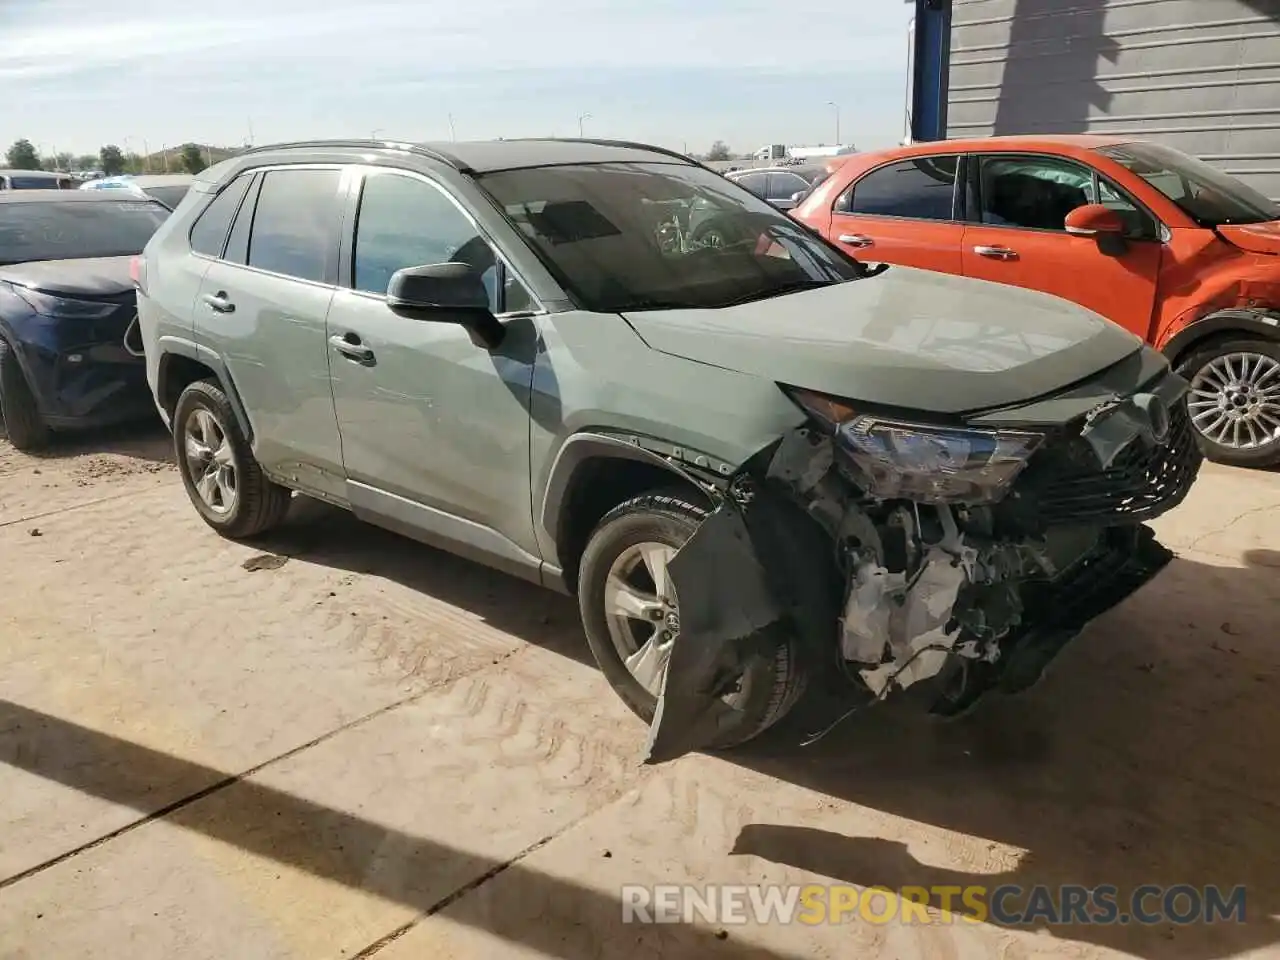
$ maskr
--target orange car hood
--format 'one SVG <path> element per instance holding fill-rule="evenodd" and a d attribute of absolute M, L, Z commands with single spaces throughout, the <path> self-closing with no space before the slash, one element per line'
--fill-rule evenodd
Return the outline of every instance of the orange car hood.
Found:
<path fill-rule="evenodd" d="M 1252 253 L 1280 255 L 1280 220 L 1260 223 L 1239 225 L 1223 225 L 1217 228 L 1221 236 L 1237 247 Z"/>

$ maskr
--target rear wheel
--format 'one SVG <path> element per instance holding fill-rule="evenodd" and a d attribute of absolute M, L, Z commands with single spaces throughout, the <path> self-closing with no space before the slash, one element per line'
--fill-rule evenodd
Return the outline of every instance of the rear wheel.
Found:
<path fill-rule="evenodd" d="M 675 639 L 679 630 L 679 602 L 667 573 L 667 563 L 689 539 L 707 512 L 683 491 L 638 496 L 618 506 L 601 520 L 582 557 L 579 580 L 579 603 L 589 645 L 604 676 L 629 708 L 648 723 L 653 719 Z M 771 657 L 753 659 L 738 687 L 722 698 L 735 711 L 736 721 L 712 746 L 729 747 L 754 738 L 786 715 L 803 691 L 803 676 L 798 667 L 793 643 L 778 644 Z"/>
<path fill-rule="evenodd" d="M 175 455 L 189 498 L 207 524 L 225 536 L 234 539 L 248 538 L 266 532 L 283 520 L 291 502 L 291 491 L 270 481 L 262 471 L 242 431 L 226 396 L 217 384 L 207 380 L 192 383 L 180 395 L 173 418 Z"/>
<path fill-rule="evenodd" d="M 50 438 L 50 432 L 40 413 L 34 396 L 20 366 L 12 347 L 5 340 L 0 340 L 0 412 L 9 442 L 19 450 L 28 452 L 41 449 L 47 445 Z"/>
<path fill-rule="evenodd" d="M 1187 405 L 1200 445 L 1209 459 L 1230 465 L 1260 467 L 1280 463 L 1280 343 L 1259 339 L 1220 340 L 1193 350 L 1179 365 L 1178 372 L 1190 382 Z"/>

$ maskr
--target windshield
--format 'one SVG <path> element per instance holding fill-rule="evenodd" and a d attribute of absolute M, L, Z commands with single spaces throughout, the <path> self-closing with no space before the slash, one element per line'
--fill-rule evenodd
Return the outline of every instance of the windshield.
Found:
<path fill-rule="evenodd" d="M 0 264 L 45 260 L 72 259 L 135 255 L 140 253 L 152 235 L 169 214 L 168 209 L 153 201 L 96 202 L 51 200 L 46 202 L 17 202 L 0 204 Z"/>
<path fill-rule="evenodd" d="M 479 182 L 527 238 L 544 263 L 583 308 L 599 312 L 655 309 L 714 308 L 858 278 L 865 272 L 862 266 L 746 190 L 703 168 L 680 164 L 613 163 L 529 168 L 487 174 Z"/>
<path fill-rule="evenodd" d="M 1202 226 L 1256 223 L 1280 219 L 1280 205 L 1236 179 L 1202 161 L 1174 149 L 1153 143 L 1129 143 L 1101 148 L 1098 152 L 1124 166 L 1166 197 Z"/>

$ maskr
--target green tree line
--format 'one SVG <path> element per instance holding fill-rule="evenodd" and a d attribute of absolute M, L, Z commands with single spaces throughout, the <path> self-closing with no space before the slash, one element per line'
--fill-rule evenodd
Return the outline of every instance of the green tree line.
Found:
<path fill-rule="evenodd" d="M 29 139 L 22 138 L 15 141 L 7 150 L 5 165 L 11 169 L 74 172 L 98 170 L 109 176 L 121 174 L 199 173 L 209 165 L 233 155 L 236 151 L 228 148 L 190 143 L 146 155 L 125 151 L 115 144 L 104 145 L 97 154 L 75 154 L 64 152 L 43 155 Z"/>

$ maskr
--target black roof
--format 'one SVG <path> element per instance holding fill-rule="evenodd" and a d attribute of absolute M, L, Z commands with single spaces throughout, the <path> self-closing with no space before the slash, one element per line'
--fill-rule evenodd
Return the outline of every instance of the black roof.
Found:
<path fill-rule="evenodd" d="M 149 198 L 142 198 L 127 191 L 106 189 L 86 190 L 32 189 L 28 190 L 0 190 L 0 203 L 63 202 L 88 203 L 105 202 L 156 203 Z"/>
<path fill-rule="evenodd" d="M 547 138 L 482 141 L 410 143 L 384 140 L 359 140 L 317 141 L 267 145 L 250 149 L 247 153 L 267 153 L 280 150 L 334 147 L 344 149 L 399 149 L 420 153 L 467 173 L 480 174 L 503 170 L 562 165 L 619 162 L 677 162 L 692 165 L 696 162 L 680 153 L 660 147 L 634 142 L 584 139 L 557 139 Z"/>

